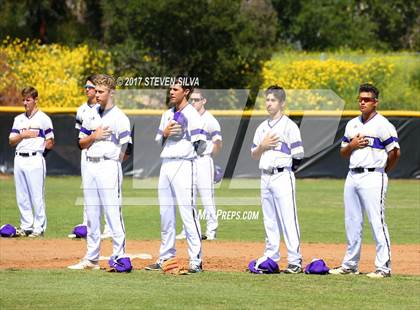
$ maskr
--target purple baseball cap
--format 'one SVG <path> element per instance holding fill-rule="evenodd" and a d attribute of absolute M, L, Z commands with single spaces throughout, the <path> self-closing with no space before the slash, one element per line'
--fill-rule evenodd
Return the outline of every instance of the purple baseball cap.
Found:
<path fill-rule="evenodd" d="M 305 274 L 319 274 L 323 275 L 324 274 L 328 274 L 329 270 L 329 268 L 324 261 L 325 260 L 319 259 L 313 259 L 312 262 L 305 267 Z"/>
<path fill-rule="evenodd" d="M 73 230 L 73 234 L 75 234 L 77 238 L 86 238 L 87 236 L 87 226 L 85 225 L 76 225 Z"/>
<path fill-rule="evenodd" d="M 253 260 L 249 263 L 248 268 L 251 273 L 260 274 L 270 274 L 279 273 L 279 267 L 277 263 L 270 258 L 268 257 L 262 257 L 256 260 Z"/>
<path fill-rule="evenodd" d="M 0 236 L 3 237 L 15 237 L 16 235 L 16 228 L 10 224 L 6 224 L 0 227 Z"/>
<path fill-rule="evenodd" d="M 115 260 L 115 259 L 111 257 L 109 261 L 109 266 L 114 269 L 115 269 L 116 272 L 129 272 L 132 270 L 132 266 L 131 261 L 129 257 L 122 257 Z"/>

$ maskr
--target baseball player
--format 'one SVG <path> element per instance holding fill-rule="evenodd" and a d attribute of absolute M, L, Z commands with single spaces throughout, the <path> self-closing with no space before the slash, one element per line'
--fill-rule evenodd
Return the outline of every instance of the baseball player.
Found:
<path fill-rule="evenodd" d="M 114 106 L 112 99 L 115 91 L 115 80 L 107 75 L 98 75 L 95 79 L 94 83 L 96 87 L 96 99 L 100 106 L 92 110 L 92 113 L 87 114 L 82 123 L 79 136 L 79 144 L 82 149 L 86 149 L 86 164 L 83 179 L 84 194 L 86 206 L 87 224 L 87 252 L 84 258 L 78 263 L 67 268 L 72 269 L 100 269 L 98 264 L 100 248 L 100 226 L 101 212 L 103 208 L 112 233 L 113 249 L 111 260 L 117 261 L 125 256 L 125 231 L 121 207 L 121 193 L 122 173 L 120 160 L 124 154 L 122 151 L 131 140 L 129 119 L 118 107 Z"/>
<path fill-rule="evenodd" d="M 96 108 L 99 106 L 96 102 L 96 95 L 95 86 L 93 82 L 96 75 L 91 75 L 86 78 L 85 83 L 85 93 L 87 97 L 87 102 L 81 105 L 77 110 L 75 121 L 75 127 L 78 134 L 81 128 L 83 121 L 87 114 L 91 112 L 91 110 Z M 86 156 L 87 150 L 82 148 L 81 153 L 81 171 L 82 181 L 84 173 L 86 164 Z M 111 237 L 111 232 L 105 216 L 105 222 L 103 234 L 101 235 L 101 239 L 106 239 Z M 84 205 L 83 214 L 83 222 L 79 225 L 87 226 L 86 205 Z M 68 237 L 71 238 L 76 238 L 76 234 L 69 234 Z"/>
<path fill-rule="evenodd" d="M 47 226 L 44 191 L 45 184 L 46 168 L 44 157 L 52 148 L 54 144 L 54 140 L 53 127 L 51 119 L 37 107 L 38 97 L 38 91 L 32 87 L 27 87 L 22 90 L 23 104 L 25 108 L 25 112 L 15 117 L 11 132 L 9 136 L 9 142 L 12 147 L 16 147 L 14 163 L 14 174 L 16 190 L 16 198 L 20 213 L 20 227 L 17 231 L 17 235 L 33 238 L 43 236 Z"/>
<path fill-rule="evenodd" d="M 203 154 L 197 157 L 196 161 L 197 167 L 197 188 L 200 194 L 201 200 L 205 210 L 204 214 L 207 221 L 206 234 L 202 236 L 202 240 L 215 240 L 218 226 L 218 223 L 214 198 L 214 168 L 213 157 L 217 155 L 220 151 L 222 146 L 222 140 L 220 124 L 212 114 L 205 109 L 205 105 L 208 101 L 203 97 L 203 93 L 201 90 L 195 89 L 190 98 L 192 105 L 198 112 L 201 116 L 207 140 L 206 139 L 207 147 Z M 175 239 L 185 239 L 186 237 L 184 227 L 182 231 Z"/>
<path fill-rule="evenodd" d="M 160 207 L 161 225 L 161 236 L 160 257 L 156 263 L 146 267 L 146 270 L 161 270 L 163 262 L 176 256 L 175 242 L 176 232 L 176 204 L 178 203 L 180 213 L 185 231 L 188 244 L 189 264 L 189 272 L 194 273 L 202 271 L 201 229 L 196 206 L 196 164 L 195 160 L 197 156 L 203 154 L 206 149 L 206 137 L 203 133 L 203 126 L 200 114 L 187 102 L 192 92 L 192 87 L 183 84 L 183 77 L 178 77 L 175 84 L 171 85 L 169 93 L 170 103 L 173 107 L 166 111 L 162 116 L 156 139 L 164 147 L 161 153 L 162 163 L 160 173 L 158 190 Z"/>
<path fill-rule="evenodd" d="M 270 117 L 259 125 L 255 132 L 251 154 L 252 158 L 259 161 L 259 167 L 261 171 L 261 199 L 264 225 L 266 234 L 266 245 L 264 257 L 269 258 L 276 262 L 280 260 L 279 246 L 281 233 L 283 236 L 288 252 L 288 268 L 283 272 L 293 274 L 302 272 L 301 264 L 302 260 L 300 249 L 300 234 L 297 214 L 295 194 L 295 178 L 294 173 L 304 156 L 304 152 L 299 127 L 283 113 L 286 96 L 284 89 L 278 86 L 270 86 L 265 93 L 266 107 Z"/>
<path fill-rule="evenodd" d="M 400 149 L 396 129 L 388 120 L 377 112 L 379 90 L 371 84 L 362 84 L 359 88 L 359 107 L 362 114 L 347 123 L 342 141 L 340 153 L 344 158 L 350 158 L 349 172 L 346 179 L 344 190 L 345 223 L 347 242 L 347 251 L 340 267 L 330 270 L 330 274 L 358 274 L 358 265 L 360 258 L 362 240 L 363 220 L 363 214 L 366 210 L 376 243 L 376 256 L 375 265 L 377 270 L 366 275 L 372 278 L 382 278 L 391 276 L 391 253 L 389 233 L 384 216 L 384 204 L 388 181 L 387 173 L 395 166 L 400 154 Z"/>

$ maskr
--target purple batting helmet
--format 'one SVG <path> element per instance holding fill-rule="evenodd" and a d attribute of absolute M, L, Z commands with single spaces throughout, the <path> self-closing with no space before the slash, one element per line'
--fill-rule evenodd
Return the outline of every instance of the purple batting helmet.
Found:
<path fill-rule="evenodd" d="M 117 272 L 130 272 L 132 269 L 131 261 L 129 257 L 122 257 L 115 260 L 114 258 L 110 258 L 109 263 L 110 267 L 114 269 Z"/>
<path fill-rule="evenodd" d="M 312 262 L 305 267 L 305 274 L 319 274 L 323 275 L 324 274 L 328 274 L 329 270 L 329 269 L 324 260 L 320 259 L 313 259 Z"/>
<path fill-rule="evenodd" d="M 87 236 L 87 226 L 85 225 L 76 225 L 73 230 L 73 234 L 75 234 L 77 238 L 86 238 Z"/>
<path fill-rule="evenodd" d="M 15 237 L 16 235 L 16 228 L 10 224 L 6 224 L 0 227 L 0 236 L 3 237 Z"/>
<path fill-rule="evenodd" d="M 221 167 L 217 165 L 215 165 L 214 170 L 214 183 L 218 183 L 222 180 L 223 176 L 223 171 Z"/>
<path fill-rule="evenodd" d="M 253 260 L 249 263 L 248 268 L 251 273 L 262 274 L 268 274 L 279 273 L 279 267 L 277 263 L 270 258 L 266 257 L 262 257 L 256 260 Z"/>

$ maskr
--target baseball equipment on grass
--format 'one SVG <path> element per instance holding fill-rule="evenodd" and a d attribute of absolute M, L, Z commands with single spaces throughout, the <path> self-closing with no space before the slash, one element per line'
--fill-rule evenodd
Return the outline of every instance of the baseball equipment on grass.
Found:
<path fill-rule="evenodd" d="M 82 224 L 75 226 L 72 232 L 73 233 L 68 236 L 70 238 L 86 238 L 87 234 L 87 226 Z"/>
<path fill-rule="evenodd" d="M 0 236 L 2 237 L 6 237 L 10 238 L 11 237 L 15 237 L 17 236 L 16 232 L 17 232 L 15 227 L 10 224 L 6 224 L 0 227 Z"/>
<path fill-rule="evenodd" d="M 319 274 L 321 275 L 328 274 L 330 269 L 328 267 L 324 261 L 325 260 L 319 259 L 313 259 L 312 262 L 305 267 L 305 274 Z"/>
<path fill-rule="evenodd" d="M 188 271 L 182 268 L 181 267 L 177 258 L 173 257 L 165 261 L 161 264 L 161 268 L 164 273 L 166 273 L 176 275 L 184 275 L 188 273 Z"/>
<path fill-rule="evenodd" d="M 112 272 L 129 272 L 132 270 L 132 266 L 131 261 L 129 257 L 123 257 L 116 259 L 110 258 L 109 263 L 110 269 L 107 271 Z"/>
<path fill-rule="evenodd" d="M 255 260 L 251 261 L 248 266 L 248 270 L 252 273 L 259 274 L 272 274 L 279 273 L 279 267 L 277 263 L 270 258 L 264 256 L 260 258 Z"/>

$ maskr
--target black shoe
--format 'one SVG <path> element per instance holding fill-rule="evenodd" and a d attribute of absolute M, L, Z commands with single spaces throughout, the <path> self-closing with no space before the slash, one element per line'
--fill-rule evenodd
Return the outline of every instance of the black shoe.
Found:
<path fill-rule="evenodd" d="M 284 272 L 284 273 L 289 274 L 295 274 L 302 273 L 302 268 L 300 266 L 289 264 L 287 268 Z"/>
<path fill-rule="evenodd" d="M 188 273 L 198 273 L 203 272 L 202 268 L 202 264 L 200 263 L 199 265 L 191 264 L 190 265 L 188 271 Z"/>
<path fill-rule="evenodd" d="M 209 238 L 205 235 L 202 235 L 202 239 L 201 237 L 202 240 L 206 240 Z"/>
<path fill-rule="evenodd" d="M 155 263 L 145 267 L 145 270 L 150 271 L 161 271 L 162 269 L 161 263 L 157 262 Z"/>

